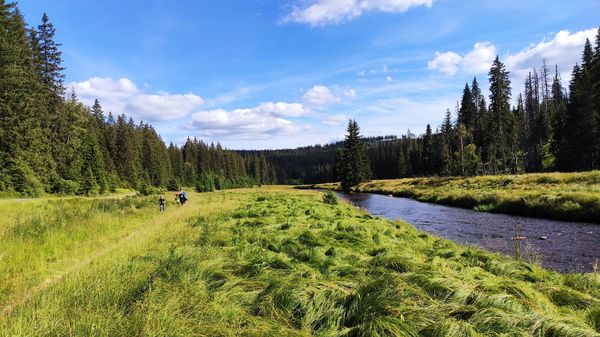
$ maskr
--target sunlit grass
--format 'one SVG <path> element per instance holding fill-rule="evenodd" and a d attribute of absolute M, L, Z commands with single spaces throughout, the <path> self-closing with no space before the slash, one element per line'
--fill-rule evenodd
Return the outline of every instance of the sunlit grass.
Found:
<path fill-rule="evenodd" d="M 600 223 L 600 171 L 591 171 L 576 173 L 546 173 L 494 176 L 483 176 L 466 178 L 446 177 L 397 179 L 393 180 L 378 180 L 361 184 L 356 187 L 356 191 L 384 194 L 411 198 L 421 201 L 458 206 L 477 210 L 556 219 L 592 222 Z M 318 188 L 339 188 L 338 184 L 319 184 Z"/>
<path fill-rule="evenodd" d="M 183 208 L 169 208 L 166 213 L 158 213 L 153 199 L 137 197 L 115 203 L 140 203 L 135 208 L 115 206 L 104 215 L 109 223 L 121 221 L 121 227 L 94 232 L 98 243 L 121 228 L 123 235 L 108 245 L 100 245 L 87 251 L 77 249 L 59 254 L 58 260 L 78 261 L 102 251 L 92 262 L 78 265 L 49 286 L 42 288 L 0 318 L 0 335 L 39 336 L 388 336 L 600 336 L 600 274 L 561 274 L 472 247 L 461 246 L 416 230 L 408 224 L 375 218 L 346 203 L 333 205 L 323 202 L 323 193 L 274 187 L 255 189 L 191 194 L 189 203 Z M 46 267 L 49 274 L 62 273 L 68 265 L 54 264 Z M 24 243 L 12 247 L 24 254 L 32 247 Z M 69 207 L 86 209 L 91 205 L 74 203 Z M 40 244 L 53 239 L 51 235 L 38 238 Z M 3 236 L 0 242 L 14 242 L 12 238 Z M 13 293 L 26 294 L 25 289 L 14 289 Z M 33 264 L 34 269 L 43 268 L 42 264 Z M 0 282 L 11 282 L 11 276 Z"/>

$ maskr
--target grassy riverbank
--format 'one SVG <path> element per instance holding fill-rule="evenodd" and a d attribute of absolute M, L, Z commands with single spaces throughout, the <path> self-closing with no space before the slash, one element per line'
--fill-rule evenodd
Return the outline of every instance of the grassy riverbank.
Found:
<path fill-rule="evenodd" d="M 389 180 L 378 180 L 361 184 L 354 191 L 381 194 L 412 198 L 421 201 L 450 205 L 484 211 L 574 221 L 600 223 L 600 170 L 580 173 L 546 173 L 496 176 L 484 176 L 465 178 L 453 177 L 413 178 Z M 338 183 L 309 186 L 313 188 L 339 189 Z"/>
<path fill-rule="evenodd" d="M 561 274 L 478 249 L 461 246 L 416 230 L 408 224 L 375 218 L 347 204 L 329 205 L 322 202 L 322 193 L 273 187 L 190 195 L 190 201 L 184 208 L 168 207 L 167 213 L 159 213 L 154 198 L 34 200 L 29 202 L 24 216 L 10 209 L 24 207 L 21 201 L 0 204 L 2 214 L 10 214 L 1 224 L 0 289 L 0 335 L 19 336 L 315 336 L 600 336 L 600 274 Z"/>

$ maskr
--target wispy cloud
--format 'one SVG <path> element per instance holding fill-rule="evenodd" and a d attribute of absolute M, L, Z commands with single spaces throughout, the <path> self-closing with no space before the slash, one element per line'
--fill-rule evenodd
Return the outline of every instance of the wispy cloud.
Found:
<path fill-rule="evenodd" d="M 282 20 L 285 22 L 294 22 L 305 23 L 314 26 L 319 26 L 331 24 L 335 24 L 350 20 L 360 16 L 369 11 L 377 11 L 391 13 L 400 13 L 405 12 L 411 8 L 422 6 L 431 7 L 434 0 L 313 0 L 301 6 L 294 5 L 293 10 Z"/>

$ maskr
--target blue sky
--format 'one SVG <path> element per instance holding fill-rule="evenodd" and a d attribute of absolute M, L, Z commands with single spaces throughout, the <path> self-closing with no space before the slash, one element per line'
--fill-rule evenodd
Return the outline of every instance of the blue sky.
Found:
<path fill-rule="evenodd" d="M 347 118 L 356 118 L 365 135 L 404 134 L 409 128 L 415 133 L 423 132 L 426 124 L 439 125 L 447 108 L 453 110 L 466 82 L 477 76 L 481 85 L 487 89 L 487 68 L 497 53 L 511 71 L 514 96 L 521 90 L 524 75 L 546 58 L 552 67 L 557 63 L 566 85 L 571 67 L 579 60 L 586 36 L 592 39 L 599 24 L 600 0 L 469 1 L 447 0 L 349 0 L 179 1 L 137 0 L 125 1 L 25 0 L 18 3 L 28 22 L 36 25 L 45 11 L 57 28 L 56 40 L 61 43 L 68 84 L 87 105 L 97 97 L 106 110 L 151 122 L 167 142 L 181 143 L 189 136 L 214 141 L 235 149 L 283 148 L 329 142 L 343 138 Z"/>

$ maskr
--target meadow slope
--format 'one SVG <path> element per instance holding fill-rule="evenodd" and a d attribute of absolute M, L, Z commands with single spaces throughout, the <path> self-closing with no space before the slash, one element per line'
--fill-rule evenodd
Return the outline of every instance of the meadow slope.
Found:
<path fill-rule="evenodd" d="M 483 211 L 573 221 L 600 223 L 600 171 L 573 173 L 544 173 L 490 176 L 411 178 L 387 180 L 377 180 L 360 184 L 353 189 L 357 192 L 375 193 L 415 199 L 421 201 L 455 206 Z M 302 188 L 339 189 L 339 182 L 306 186 Z"/>
<path fill-rule="evenodd" d="M 190 203 L 180 209 L 170 205 L 166 213 L 159 213 L 154 197 L 135 197 L 101 200 L 95 199 L 33 200 L 26 206 L 17 202 L 2 201 L 0 209 L 5 219 L 0 225 L 0 304 L 4 309 L 0 321 L 0 335 L 19 336 L 422 336 L 600 336 L 600 274 L 561 274 L 472 247 L 461 246 L 416 230 L 407 223 L 376 218 L 346 203 L 332 205 L 323 203 L 323 193 L 279 187 L 199 193 L 190 193 Z M 29 211 L 22 217 L 14 209 L 20 207 Z"/>

